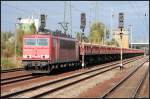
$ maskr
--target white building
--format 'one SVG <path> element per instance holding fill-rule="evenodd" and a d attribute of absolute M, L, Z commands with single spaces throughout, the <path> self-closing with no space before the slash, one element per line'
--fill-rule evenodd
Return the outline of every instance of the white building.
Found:
<path fill-rule="evenodd" d="M 36 28 L 36 31 L 38 31 L 40 24 L 39 19 L 30 18 L 26 19 L 24 19 L 20 18 L 18 21 L 18 23 L 19 27 L 25 31 L 30 31 L 30 28 L 31 24 L 35 23 L 34 24 Z"/>

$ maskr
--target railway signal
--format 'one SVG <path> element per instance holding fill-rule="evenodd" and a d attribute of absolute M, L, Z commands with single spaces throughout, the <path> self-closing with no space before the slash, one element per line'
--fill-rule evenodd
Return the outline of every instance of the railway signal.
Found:
<path fill-rule="evenodd" d="M 80 29 L 82 29 L 83 33 L 86 25 L 86 14 L 85 13 L 81 13 L 81 20 Z"/>
<path fill-rule="evenodd" d="M 124 13 L 119 13 L 119 27 L 120 29 L 124 28 Z"/>
<path fill-rule="evenodd" d="M 40 17 L 40 30 L 43 31 L 44 31 L 44 29 L 46 25 L 46 15 L 45 14 L 41 14 Z"/>
<path fill-rule="evenodd" d="M 115 35 L 120 35 L 121 42 L 120 47 L 121 47 L 120 50 L 120 59 L 121 61 L 120 66 L 120 70 L 123 69 L 123 65 L 122 61 L 123 57 L 122 52 L 122 41 L 123 35 L 126 35 L 123 33 L 124 25 L 124 13 L 120 12 L 122 13 L 119 13 L 119 24 L 118 28 L 120 29 L 120 33 Z"/>
<path fill-rule="evenodd" d="M 122 31 L 124 27 L 124 13 L 120 12 L 122 13 L 119 13 L 119 24 L 120 32 L 119 36 L 120 34 L 121 44 L 121 53 L 120 51 L 121 56 L 120 54 L 121 58 L 120 56 L 121 61 L 120 65 L 120 69 L 123 69 L 122 56 L 123 58 L 122 51 L 122 42 L 123 32 Z"/>
<path fill-rule="evenodd" d="M 80 22 L 81 20 L 80 27 L 81 31 L 82 29 L 81 40 L 81 47 L 83 48 L 82 59 L 82 67 L 84 68 L 85 63 L 84 62 L 84 51 L 83 40 L 82 42 L 83 39 L 84 31 L 86 24 L 86 14 L 85 13 L 81 13 L 81 18 Z"/>

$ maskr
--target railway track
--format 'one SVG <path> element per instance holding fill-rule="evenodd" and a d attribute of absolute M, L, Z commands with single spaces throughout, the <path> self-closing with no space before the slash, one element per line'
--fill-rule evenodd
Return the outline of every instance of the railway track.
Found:
<path fill-rule="evenodd" d="M 1 85 L 5 85 L 14 83 L 23 81 L 27 80 L 31 80 L 35 78 L 38 78 L 43 76 L 45 75 L 39 75 L 41 76 L 36 75 L 38 76 L 32 76 L 32 74 L 25 74 L 27 75 L 23 75 L 14 77 L 7 78 L 5 79 L 1 79 Z M 108 64 L 114 63 L 112 65 L 118 64 L 120 62 L 112 62 Z M 136 57 L 135 59 L 142 58 L 140 57 Z M 131 60 L 129 59 L 125 59 L 127 60 L 123 60 L 126 61 Z M 134 58 L 130 58 L 133 59 L 134 61 Z M 105 64 L 104 63 L 104 65 L 105 65 Z"/>
<path fill-rule="evenodd" d="M 149 68 L 145 73 L 144 75 L 139 82 L 138 86 L 137 86 L 133 95 L 132 94 L 132 98 L 138 98 L 138 93 L 140 90 L 140 89 L 142 86 L 144 82 L 144 81 L 148 75 L 149 71 Z"/>
<path fill-rule="evenodd" d="M 25 74 L 27 75 L 23 75 L 12 77 L 1 79 L 1 81 L 6 81 L 14 79 L 24 77 L 32 75 L 30 74 Z"/>
<path fill-rule="evenodd" d="M 136 97 L 139 90 L 142 85 L 143 81 L 145 80 L 146 76 L 147 75 L 149 71 L 149 67 L 145 69 L 145 71 L 143 74 L 141 69 L 145 68 L 144 67 L 143 63 L 144 64 L 150 59 L 145 59 L 147 60 L 139 64 L 137 64 L 136 68 L 134 68 L 127 74 L 129 75 L 127 75 L 116 84 L 101 96 L 100 98 L 134 98 Z M 138 74 L 142 74 L 141 75 L 137 76 Z M 140 76 L 140 78 L 138 77 Z"/>
<path fill-rule="evenodd" d="M 29 75 L 24 75 L 16 77 L 14 77 L 11 79 L 12 78 L 4 79 L 1 81 L 1 85 L 5 85 L 14 83 L 23 81 L 32 79 L 42 77 L 44 75 L 32 76 L 32 74 L 27 74 Z"/>
<path fill-rule="evenodd" d="M 141 98 L 146 99 L 144 98 L 149 98 L 149 89 L 145 89 L 148 88 L 149 88 L 149 73 L 146 74 L 148 75 L 143 76 L 143 80 L 141 80 L 141 84 L 140 82 L 139 87 L 137 87 L 137 91 L 135 96 L 133 97 L 136 98 Z"/>
<path fill-rule="evenodd" d="M 80 82 L 93 77 L 99 75 L 108 71 L 119 67 L 118 63 L 114 63 L 114 64 L 102 66 L 96 69 L 89 70 L 85 72 L 79 73 L 69 76 L 59 79 L 57 79 L 52 81 L 46 82 L 48 83 L 43 84 L 33 87 L 28 88 L 23 90 L 8 94 L 2 95 L 2 98 L 15 98 L 19 97 L 22 98 L 26 97 L 31 98 L 38 98 L 50 93 L 54 92 L 67 87 Z M 135 60 L 130 60 L 125 62 L 122 64 L 126 64 Z"/>
<path fill-rule="evenodd" d="M 13 68 L 15 69 L 3 70 L 2 69 L 1 73 L 6 73 L 19 71 L 25 70 L 22 68 Z"/>

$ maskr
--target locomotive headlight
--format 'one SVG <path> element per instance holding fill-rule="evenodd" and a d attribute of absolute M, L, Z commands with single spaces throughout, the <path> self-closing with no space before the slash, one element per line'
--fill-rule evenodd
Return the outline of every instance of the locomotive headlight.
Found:
<path fill-rule="evenodd" d="M 31 55 L 23 55 L 23 58 L 31 58 Z"/>
<path fill-rule="evenodd" d="M 27 58 L 27 55 L 23 55 L 23 58 Z"/>
<path fill-rule="evenodd" d="M 41 55 L 41 58 L 43 58 L 43 55 Z"/>
<path fill-rule="evenodd" d="M 45 55 L 45 58 L 49 58 L 49 55 Z"/>
<path fill-rule="evenodd" d="M 31 58 L 31 55 L 23 55 L 23 58 Z"/>
<path fill-rule="evenodd" d="M 41 58 L 49 58 L 49 55 L 41 55 Z"/>

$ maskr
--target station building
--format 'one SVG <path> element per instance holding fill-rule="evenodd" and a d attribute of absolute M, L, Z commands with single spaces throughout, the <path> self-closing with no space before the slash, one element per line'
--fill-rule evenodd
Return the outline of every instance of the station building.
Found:
<path fill-rule="evenodd" d="M 127 30 L 123 30 L 122 33 L 123 31 L 122 44 L 122 48 L 129 48 L 129 40 L 128 35 L 129 35 Z M 118 42 L 119 46 L 121 46 L 121 42 L 120 35 L 119 36 L 120 30 L 118 29 L 114 30 L 113 31 L 113 35 L 112 35 L 114 39 Z"/>

